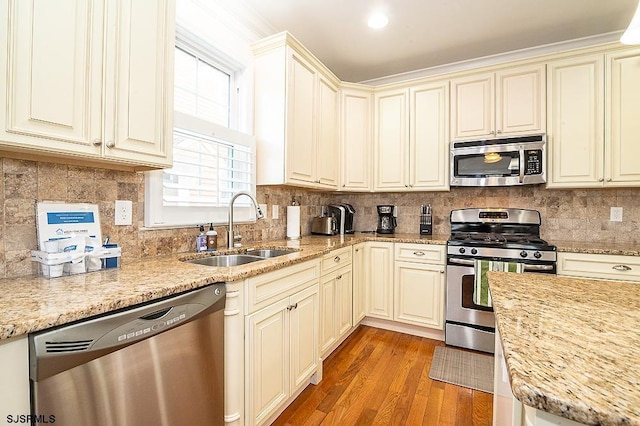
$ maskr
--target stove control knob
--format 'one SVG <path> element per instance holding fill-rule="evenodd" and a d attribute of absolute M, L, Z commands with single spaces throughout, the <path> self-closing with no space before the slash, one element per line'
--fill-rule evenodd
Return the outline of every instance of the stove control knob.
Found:
<path fill-rule="evenodd" d="M 460 247 L 462 248 L 459 248 L 459 253 L 464 254 L 466 251 L 464 247 Z"/>
<path fill-rule="evenodd" d="M 526 258 L 528 255 L 528 253 L 524 250 L 520 252 L 520 256 L 524 258 Z"/>
<path fill-rule="evenodd" d="M 471 254 L 476 255 L 478 251 L 476 251 L 478 250 L 474 248 L 471 250 Z"/>
<path fill-rule="evenodd" d="M 542 256 L 542 254 L 538 251 L 537 250 L 534 254 L 534 256 L 536 259 L 540 259 Z"/>

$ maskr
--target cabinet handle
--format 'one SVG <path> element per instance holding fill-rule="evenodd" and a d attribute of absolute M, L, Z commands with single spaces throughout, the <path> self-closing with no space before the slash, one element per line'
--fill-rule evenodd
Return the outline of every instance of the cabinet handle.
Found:
<path fill-rule="evenodd" d="M 632 268 L 626 265 L 620 264 L 621 265 L 616 265 L 611 268 L 618 271 L 628 271 L 632 270 Z"/>
<path fill-rule="evenodd" d="M 442 268 L 440 271 L 441 274 L 444 274 L 445 272 Z"/>
<path fill-rule="evenodd" d="M 287 306 L 287 310 L 290 311 L 297 308 L 297 303 L 295 303 L 295 304 Z"/>
<path fill-rule="evenodd" d="M 106 144 L 107 148 L 114 148 L 115 146 L 115 142 L 113 141 L 108 141 Z"/>
<path fill-rule="evenodd" d="M 354 252 L 358 252 L 361 250 L 358 248 L 354 250 L 356 251 Z"/>
<path fill-rule="evenodd" d="M 612 180 L 612 178 L 607 178 L 607 182 L 611 182 Z"/>
<path fill-rule="evenodd" d="M 495 133 L 500 134 L 503 132 L 501 130 L 496 130 L 498 131 Z"/>
<path fill-rule="evenodd" d="M 423 256 L 426 254 L 422 251 L 415 251 L 412 253 L 416 256 Z"/>
<path fill-rule="evenodd" d="M 599 182 L 603 182 L 604 180 L 604 178 L 599 178 L 598 180 Z"/>
<path fill-rule="evenodd" d="M 94 139 L 92 143 L 93 143 L 94 146 L 101 146 L 102 144 L 102 140 L 98 139 Z"/>
<path fill-rule="evenodd" d="M 334 258 L 334 262 L 340 262 L 340 260 L 341 260 L 339 256 L 337 256 Z"/>
<path fill-rule="evenodd" d="M 338 280 L 342 279 L 342 276 L 344 275 L 340 275 L 335 278 Z"/>

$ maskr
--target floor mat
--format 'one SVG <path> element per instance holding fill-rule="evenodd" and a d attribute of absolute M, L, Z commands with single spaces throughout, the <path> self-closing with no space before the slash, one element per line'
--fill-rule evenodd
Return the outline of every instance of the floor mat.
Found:
<path fill-rule="evenodd" d="M 488 354 L 483 354 L 466 351 L 449 347 L 437 346 L 435 350 L 429 374 L 431 379 L 453 384 L 489 393 L 493 393 L 494 357 Z"/>

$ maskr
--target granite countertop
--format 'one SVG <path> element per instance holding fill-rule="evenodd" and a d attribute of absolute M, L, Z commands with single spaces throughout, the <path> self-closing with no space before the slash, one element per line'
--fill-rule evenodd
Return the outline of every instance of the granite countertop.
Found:
<path fill-rule="evenodd" d="M 588 241 L 549 241 L 553 244 L 557 246 L 557 252 L 564 252 L 580 253 L 595 254 L 618 255 L 635 256 L 640 256 L 640 247 L 636 244 L 613 243 Z"/>
<path fill-rule="evenodd" d="M 232 282 L 319 257 L 335 249 L 366 241 L 384 241 L 446 245 L 448 236 L 421 236 L 417 234 L 396 234 L 390 235 L 356 234 L 345 236 L 311 236 L 293 241 L 273 241 L 251 245 L 263 248 L 291 247 L 300 250 L 294 253 L 248 264 L 231 267 L 213 267 L 187 263 L 180 260 L 208 256 L 212 254 L 183 253 L 174 255 L 144 258 L 129 263 L 124 262 L 120 268 L 50 279 L 29 276 L 0 280 L 0 340 L 25 334 L 186 291 L 194 289 L 216 282 Z M 220 255 L 228 250 L 219 250 Z"/>
<path fill-rule="evenodd" d="M 497 324 L 501 337 L 513 394 L 521 403 L 582 423 L 596 425 L 640 425 L 640 332 L 640 284 L 624 282 L 569 278 L 543 274 L 521 274 L 489 272 L 489 282 Z"/>

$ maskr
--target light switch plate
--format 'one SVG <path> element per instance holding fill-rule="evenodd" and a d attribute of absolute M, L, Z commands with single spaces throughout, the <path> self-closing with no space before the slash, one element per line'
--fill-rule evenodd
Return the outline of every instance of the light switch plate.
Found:
<path fill-rule="evenodd" d="M 268 215 L 267 204 L 259 204 L 260 209 L 262 212 L 264 216 L 264 219 L 267 219 L 268 217 Z"/>
<path fill-rule="evenodd" d="M 115 200 L 115 225 L 119 226 L 122 225 L 132 225 L 132 201 L 128 200 Z"/>
<path fill-rule="evenodd" d="M 278 219 L 279 217 L 279 206 L 277 205 L 272 205 L 272 219 Z"/>
<path fill-rule="evenodd" d="M 610 212 L 610 221 L 615 222 L 622 222 L 623 218 L 623 208 L 621 207 L 611 207 Z"/>

